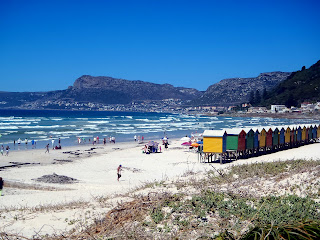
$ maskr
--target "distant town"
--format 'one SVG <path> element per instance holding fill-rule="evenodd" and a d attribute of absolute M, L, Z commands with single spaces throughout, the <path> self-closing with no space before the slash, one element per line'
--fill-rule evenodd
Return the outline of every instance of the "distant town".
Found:
<path fill-rule="evenodd" d="M 229 114 L 279 114 L 291 114 L 289 113 L 305 115 L 304 114 L 320 113 L 320 102 L 313 103 L 307 102 L 301 103 L 301 107 L 293 107 L 289 108 L 284 105 L 271 105 L 270 109 L 265 107 L 253 106 L 247 102 L 238 106 L 188 106 L 188 102 L 177 99 L 165 99 L 163 100 L 153 100 L 133 101 L 129 104 L 107 104 L 88 102 L 84 102 L 54 101 L 49 100 L 41 102 L 34 102 L 26 103 L 20 106 L 19 109 L 42 110 L 57 110 L 90 111 L 107 111 L 140 112 L 162 112 L 171 113 L 194 114 L 214 115 Z M 3 100 L 0 104 L 7 104 Z"/>

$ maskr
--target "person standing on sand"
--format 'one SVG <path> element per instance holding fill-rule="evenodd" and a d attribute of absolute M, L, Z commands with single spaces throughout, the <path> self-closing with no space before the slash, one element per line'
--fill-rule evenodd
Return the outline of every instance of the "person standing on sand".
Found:
<path fill-rule="evenodd" d="M 48 152 L 49 154 L 49 144 L 47 144 L 45 148 L 46 148 L 45 154 L 46 153 Z"/>
<path fill-rule="evenodd" d="M 4 182 L 1 176 L 0 179 L 0 196 L 2 196 L 2 193 Z"/>
<path fill-rule="evenodd" d="M 137 139 L 137 136 L 135 134 L 134 136 L 134 140 L 136 143 Z"/>
<path fill-rule="evenodd" d="M 54 144 L 55 140 L 53 139 L 51 140 L 52 144 L 52 149 L 54 149 Z"/>
<path fill-rule="evenodd" d="M 1 149 L 1 155 L 3 155 L 4 151 L 4 146 L 2 144 Z"/>
<path fill-rule="evenodd" d="M 122 165 L 119 165 L 117 169 L 117 180 L 118 182 L 121 177 Z"/>
<path fill-rule="evenodd" d="M 9 150 L 10 148 L 7 144 L 6 149 L 6 156 L 10 155 L 9 154 Z"/>

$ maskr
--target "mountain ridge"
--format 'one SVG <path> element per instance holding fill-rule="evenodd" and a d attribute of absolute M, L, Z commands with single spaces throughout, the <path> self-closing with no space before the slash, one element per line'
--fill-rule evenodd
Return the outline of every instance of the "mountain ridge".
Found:
<path fill-rule="evenodd" d="M 232 78 L 224 79 L 214 84 L 210 85 L 203 95 L 198 99 L 192 101 L 192 105 L 212 105 L 225 106 L 238 105 L 249 101 L 250 92 L 258 90 L 262 92 L 265 87 L 267 91 L 271 89 L 284 80 L 292 73 L 288 72 L 274 71 L 276 72 L 272 72 L 260 73 L 257 77 L 245 78 Z"/>

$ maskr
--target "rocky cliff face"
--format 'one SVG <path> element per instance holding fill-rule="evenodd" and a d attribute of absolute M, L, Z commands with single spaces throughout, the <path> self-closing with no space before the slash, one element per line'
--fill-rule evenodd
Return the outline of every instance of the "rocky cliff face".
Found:
<path fill-rule="evenodd" d="M 82 101 L 95 99 L 99 102 L 110 103 L 128 103 L 135 100 L 159 100 L 171 98 L 186 100 L 191 100 L 201 96 L 201 92 L 195 89 L 185 88 L 177 88 L 169 84 L 157 84 L 141 81 L 130 81 L 122 79 L 118 79 L 109 77 L 95 77 L 84 75 L 76 80 L 73 86 L 67 94 L 79 101 Z"/>
<path fill-rule="evenodd" d="M 235 105 L 243 103 L 249 101 L 250 92 L 258 90 L 262 93 L 263 89 L 265 88 L 268 90 L 274 87 L 282 81 L 286 79 L 291 73 L 289 72 L 270 72 L 268 73 L 261 73 L 258 77 L 252 78 L 233 78 L 221 80 L 221 81 L 208 87 L 204 94 L 198 99 L 193 101 L 193 104 L 198 105 L 205 105 L 228 106 Z"/>

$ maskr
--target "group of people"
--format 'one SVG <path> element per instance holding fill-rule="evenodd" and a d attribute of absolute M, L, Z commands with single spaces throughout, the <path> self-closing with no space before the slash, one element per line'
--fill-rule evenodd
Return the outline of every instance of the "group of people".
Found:
<path fill-rule="evenodd" d="M 86 139 L 83 137 L 78 137 L 77 141 L 79 145 L 80 144 L 84 144 L 86 143 Z M 101 143 L 100 142 L 99 136 L 97 136 L 92 139 L 92 143 L 93 145 Z M 111 143 L 115 143 L 116 142 L 116 138 L 114 136 L 110 136 L 109 138 L 109 142 Z M 106 145 L 107 141 L 107 138 L 104 138 L 103 140 L 103 144 Z M 91 142 L 91 139 L 89 137 L 88 141 L 90 145 Z"/>
<path fill-rule="evenodd" d="M 137 137 L 137 135 L 134 135 L 134 139 L 135 143 L 137 140 L 140 144 L 140 136 Z M 144 136 L 141 136 L 141 142 L 145 141 L 144 140 Z"/>
<path fill-rule="evenodd" d="M 52 147 L 53 151 L 55 149 L 62 149 L 61 144 L 61 140 L 62 139 L 58 138 L 58 145 L 55 145 L 55 139 L 52 138 L 52 136 L 50 136 L 51 140 Z M 48 143 L 45 147 L 46 150 L 45 153 L 49 153 L 50 144 Z"/>
<path fill-rule="evenodd" d="M 10 148 L 8 144 L 5 149 L 3 145 L 1 145 L 1 151 L 0 149 L 2 157 L 4 154 L 4 150 L 6 150 L 6 152 L 5 156 L 8 156 L 9 154 L 9 150 Z"/>

